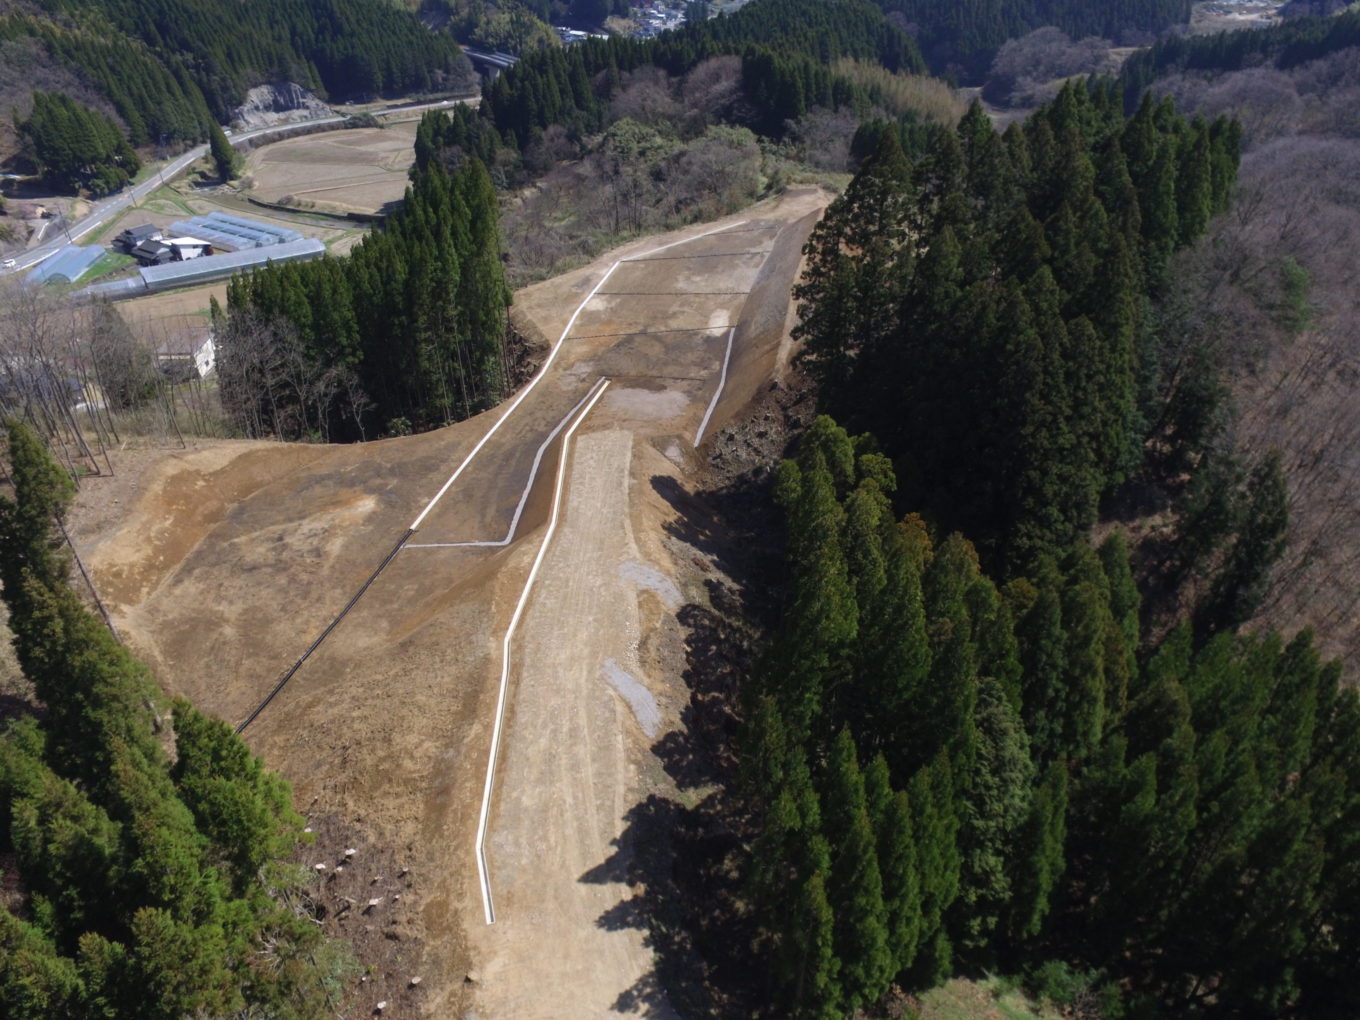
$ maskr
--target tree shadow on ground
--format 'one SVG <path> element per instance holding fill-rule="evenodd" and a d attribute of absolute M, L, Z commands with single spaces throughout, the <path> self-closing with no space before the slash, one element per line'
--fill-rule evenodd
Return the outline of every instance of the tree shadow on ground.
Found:
<path fill-rule="evenodd" d="M 608 859 L 581 875 L 580 882 L 631 885 L 633 893 L 603 913 L 595 923 L 604 930 L 640 930 L 655 959 L 654 968 L 616 998 L 614 1011 L 654 1017 L 750 1017 L 760 984 L 750 949 L 756 934 L 744 906 L 739 867 L 745 839 L 745 815 L 735 795 L 737 762 L 733 747 L 737 735 L 739 686 L 753 666 L 758 627 L 752 624 L 752 609 L 772 586 L 760 586 L 759 598 L 716 575 L 703 580 L 706 599 L 685 604 L 676 615 L 683 629 L 686 661 L 683 677 L 689 692 L 680 727 L 657 739 L 651 749 L 682 795 L 676 799 L 653 793 L 625 814 L 625 827 Z M 777 544 L 757 535 L 764 527 L 759 517 L 743 514 L 741 527 L 730 527 L 731 509 L 769 501 L 768 482 L 744 478 L 724 489 L 692 496 L 671 478 L 653 477 L 653 488 L 678 511 L 667 532 L 732 577 L 759 578 L 780 555 Z"/>
<path fill-rule="evenodd" d="M 729 570 L 727 558 L 730 553 L 730 539 L 717 525 L 712 509 L 705 506 L 699 497 L 691 494 L 674 478 L 668 475 L 655 475 L 650 480 L 653 488 L 676 512 L 676 518 L 664 527 L 667 533 L 709 557 L 720 570 Z"/>
<path fill-rule="evenodd" d="M 655 967 L 617 997 L 613 1010 L 653 1017 L 732 1017 L 749 1015 L 751 969 L 745 947 L 751 944 L 752 934 L 742 908 L 737 863 L 741 847 L 740 837 L 727 823 L 722 793 L 714 792 L 692 807 L 653 793 L 625 814 L 626 827 L 609 858 L 580 877 L 584 883 L 630 883 L 635 892 L 601 914 L 596 926 L 609 931 L 636 930 L 644 933 L 644 943 L 654 954 Z"/>
<path fill-rule="evenodd" d="M 727 587 L 730 597 L 712 604 L 713 610 L 745 618 L 755 625 L 767 629 L 777 624 L 779 609 L 777 580 L 784 551 L 784 528 L 772 496 L 773 474 L 762 468 L 741 474 L 720 488 L 690 494 L 672 477 L 663 475 L 652 476 L 651 486 L 677 513 L 663 528 L 669 537 L 704 554 L 719 572 L 747 580 L 743 589 Z"/>
<path fill-rule="evenodd" d="M 750 632 L 740 616 L 740 593 L 720 579 L 711 578 L 705 581 L 711 605 L 686 604 L 677 612 L 677 619 L 684 629 L 689 699 L 680 716 L 684 727 L 667 733 L 651 748 L 680 790 L 690 791 L 728 783 L 735 767 L 732 750 L 735 722 L 733 708 L 738 696 L 740 683 L 751 667 Z"/>
<path fill-rule="evenodd" d="M 0 692 L 0 727 L 12 720 L 30 717 L 41 719 L 46 713 L 44 708 L 36 703 L 30 693 L 20 693 Z"/>

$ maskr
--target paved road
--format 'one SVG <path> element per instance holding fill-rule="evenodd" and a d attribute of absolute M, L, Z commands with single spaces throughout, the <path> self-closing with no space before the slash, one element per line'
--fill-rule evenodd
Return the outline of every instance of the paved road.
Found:
<path fill-rule="evenodd" d="M 196 147 L 165 165 L 159 173 L 132 187 L 96 203 L 91 212 L 78 221 L 69 224 L 49 240 L 14 257 L 16 265 L 0 274 L 21 272 L 34 266 L 62 248 L 96 229 L 178 175 L 207 153 L 208 147 L 205 143 Z M 293 131 L 302 125 L 294 123 L 236 133 L 229 139 L 233 146 L 270 134 Z M 442 100 L 429 103 L 378 112 L 377 116 L 448 106 L 464 100 Z M 348 117 L 337 115 L 301 123 L 309 126 L 342 123 Z"/>

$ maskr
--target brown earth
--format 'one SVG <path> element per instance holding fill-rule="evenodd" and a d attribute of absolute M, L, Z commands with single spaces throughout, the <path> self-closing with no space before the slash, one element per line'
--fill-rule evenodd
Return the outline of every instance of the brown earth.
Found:
<path fill-rule="evenodd" d="M 402 123 L 380 128 L 365 128 L 329 132 L 271 143 L 250 153 L 243 176 L 250 181 L 251 194 L 262 200 L 290 204 L 311 203 L 310 207 L 330 211 L 376 212 L 401 199 L 408 182 L 407 173 L 414 160 L 415 123 Z"/>
<path fill-rule="evenodd" d="M 374 970 L 357 983 L 356 1016 L 387 1000 L 386 1016 L 489 1017 L 673 1015 L 655 968 L 656 944 L 634 909 L 651 881 L 626 820 L 657 791 L 676 794 L 676 780 L 656 751 L 684 728 L 686 632 L 677 618 L 687 602 L 705 599 L 699 575 L 714 571 L 711 539 L 676 524 L 702 466 L 694 436 L 717 385 L 729 328 L 735 327 L 726 383 L 704 436 L 711 436 L 769 386 L 781 363 L 801 245 L 829 195 L 804 189 L 717 223 L 634 242 L 569 275 L 521 291 L 514 312 L 523 333 L 557 339 L 579 305 L 581 312 L 555 360 L 351 613 L 244 734 L 254 749 L 293 783 L 297 802 L 318 830 L 316 897 Z M 86 480 L 73 534 L 123 634 L 168 687 L 231 721 L 241 720 L 350 598 L 454 469 L 503 414 L 498 409 L 437 433 L 346 447 L 224 441 L 160 455 L 130 451 L 115 460 L 116 475 Z M 444 545 L 504 538 L 537 450 L 602 375 L 612 380 L 568 447 L 560 517 L 512 645 L 510 684 L 486 850 L 497 918 L 485 925 L 473 848 L 501 670 L 500 647 L 551 514 L 561 443 L 549 443 L 512 542 L 499 548 Z M 340 869 L 346 842 L 360 862 Z M 613 266 L 597 297 L 581 303 Z"/>
<path fill-rule="evenodd" d="M 183 289 L 117 302 L 112 306 L 142 342 L 154 346 L 184 332 L 202 328 L 208 325 L 211 299 L 215 298 L 222 309 L 227 306 L 225 282 L 212 285 Z"/>

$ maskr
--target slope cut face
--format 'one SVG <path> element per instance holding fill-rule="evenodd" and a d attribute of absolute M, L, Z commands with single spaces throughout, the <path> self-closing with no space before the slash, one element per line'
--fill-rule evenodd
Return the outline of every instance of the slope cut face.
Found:
<path fill-rule="evenodd" d="M 253 747 L 292 781 L 301 810 L 341 817 L 399 855 L 412 876 L 409 893 L 358 921 L 360 934 L 409 943 L 411 972 L 423 977 L 410 1008 L 433 1017 L 671 1016 L 656 974 L 649 934 L 627 907 L 647 886 L 627 835 L 629 813 L 669 782 L 651 749 L 683 723 L 683 593 L 667 527 L 676 512 L 657 492 L 686 485 L 699 445 L 770 380 L 784 336 L 802 244 L 829 196 L 805 190 L 720 222 L 635 242 L 572 274 L 518 293 L 515 314 L 552 343 L 539 376 L 511 400 L 478 418 L 435 433 L 338 449 L 261 443 L 213 444 L 84 486 L 88 522 L 77 538 L 120 628 L 168 686 L 232 722 L 241 721 L 351 598 L 416 519 L 420 524 L 355 607 L 245 732 Z M 493 737 L 500 742 L 489 797 L 486 779 Z"/>

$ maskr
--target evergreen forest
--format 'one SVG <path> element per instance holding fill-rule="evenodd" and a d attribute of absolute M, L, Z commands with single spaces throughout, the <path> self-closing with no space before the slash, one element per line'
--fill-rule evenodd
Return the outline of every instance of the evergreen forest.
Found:
<path fill-rule="evenodd" d="M 506 352 L 509 293 L 501 264 L 497 197 L 485 168 L 473 159 L 450 174 L 438 163 L 417 174 L 400 209 L 345 257 L 271 265 L 234 278 L 228 289 L 228 311 L 221 325 L 219 368 L 224 409 L 244 435 L 348 441 L 430 428 L 460 420 L 495 404 L 511 381 Z"/>
<path fill-rule="evenodd" d="M 114 1017 L 258 1016 L 312 1018 L 329 1011 L 349 965 L 347 951 L 323 937 L 303 894 L 310 875 L 286 860 L 306 838 L 286 783 L 263 767 L 225 723 L 206 717 L 182 700 L 168 704 L 153 679 L 67 584 L 70 562 L 60 524 L 74 493 L 74 484 L 25 425 L 8 426 L 8 468 L 14 496 L 0 498 L 0 577 L 17 659 L 43 711 L 13 720 L 0 737 L 0 856 L 5 862 L 5 900 L 0 905 L 0 1013 L 14 1020 Z"/>
<path fill-rule="evenodd" d="M 129 182 L 141 165 L 136 154 L 116 124 L 97 111 L 78 104 L 65 94 L 36 91 L 33 95 L 33 112 L 20 126 L 20 131 L 30 141 L 39 171 L 48 185 L 59 190 L 75 192 L 83 188 L 98 197 L 116 192 Z"/>
<path fill-rule="evenodd" d="M 908 160 L 891 130 L 810 238 L 797 333 L 820 407 L 845 421 L 820 416 L 778 472 L 774 493 L 786 523 L 787 567 L 779 631 L 744 689 L 743 789 L 754 820 L 743 871 L 780 1016 L 842 1017 L 877 1007 L 891 988 L 926 990 L 954 974 L 1031 973 L 1054 967 L 1087 975 L 1100 1016 L 1351 1016 L 1360 1008 L 1354 985 L 1360 876 L 1353 861 L 1360 817 L 1360 702 L 1305 632 L 1242 634 L 1288 523 L 1277 457 L 1264 457 L 1238 493 L 1213 497 L 1212 409 L 1221 366 L 1185 363 L 1155 312 L 1167 288 L 1168 259 L 1231 203 L 1237 160 L 1236 125 L 1182 118 L 1168 102 L 1145 99 L 1130 117 L 1112 84 L 1073 84 L 1026 122 L 998 136 L 977 107 L 919 158 Z M 1102 506 L 1138 477 L 1180 489 L 1179 555 L 1212 565 L 1192 614 L 1167 632 L 1149 632 L 1122 531 L 1091 539 Z"/>
<path fill-rule="evenodd" d="M 924 71 L 928 49 L 932 68 L 980 72 L 1002 42 L 1043 25 L 1057 25 L 1072 34 L 1156 32 L 1187 18 L 1186 0 L 1140 0 L 1104 5 L 1006 0 L 944 5 L 895 0 L 875 6 L 867 0 L 761 0 L 715 20 L 697 19 L 656 39 L 638 41 L 616 37 L 562 49 L 541 20 L 560 15 L 574 23 L 596 28 L 607 16 L 626 13 L 618 3 L 579 3 L 557 12 L 542 3 L 492 10 L 481 4 L 447 5 L 454 29 L 489 46 L 501 40 L 532 40 L 523 63 L 488 89 L 489 108 L 478 124 L 495 127 L 495 136 L 478 131 L 474 144 L 456 127 L 445 140 L 490 162 L 490 149 L 506 144 L 521 150 L 534 134 L 558 123 L 573 131 L 596 131 L 619 73 L 645 66 L 663 67 L 673 77 L 720 53 L 740 55 L 753 109 L 746 118 L 760 134 L 781 134 L 786 124 L 814 106 L 864 108 L 876 97 L 832 70 L 838 58 L 870 59 L 893 71 Z M 191 144 L 207 137 L 212 123 L 225 121 L 249 88 L 264 81 L 293 81 L 333 102 L 472 88 L 471 70 L 450 33 L 428 30 L 412 12 L 378 0 L 286 1 L 241 0 L 225 18 L 217 0 L 41 0 L 0 15 L 0 47 L 28 47 L 78 80 L 81 90 L 108 103 L 132 147 Z M 586 81 L 609 71 L 603 89 Z M 109 164 L 91 150 L 87 162 Z"/>
<path fill-rule="evenodd" d="M 1119 79 L 1128 103 L 1132 106 L 1155 81 L 1179 71 L 1218 73 L 1235 71 L 1264 64 L 1287 70 L 1360 45 L 1360 11 L 1348 8 L 1333 17 L 1308 17 L 1291 20 L 1257 30 L 1184 37 L 1170 36 L 1131 55 L 1122 68 Z"/>
<path fill-rule="evenodd" d="M 892 466 L 867 435 L 854 438 L 823 416 L 778 473 L 777 494 L 788 524 L 789 575 L 782 629 L 749 687 L 743 785 L 759 821 L 744 874 L 775 983 L 770 1015 L 839 1018 L 878 1003 L 892 984 L 923 991 L 955 974 L 1031 972 L 1054 962 L 1094 975 L 1099 1016 L 1351 1016 L 1360 1007 L 1354 984 L 1360 883 L 1354 864 L 1360 806 L 1360 700 L 1339 685 L 1340 667 L 1322 663 L 1306 630 L 1292 639 L 1222 633 L 1202 642 L 1184 625 L 1148 654 L 1140 654 L 1138 591 L 1118 532 L 1094 548 L 1083 539 L 1027 576 L 998 584 L 967 539 L 895 514 Z"/>
<path fill-rule="evenodd" d="M 452 36 L 427 30 L 413 14 L 383 0 L 328 0 L 324 2 L 244 0 L 231 4 L 229 16 L 216 0 L 44 0 L 0 13 L 0 44 L 33 44 L 114 108 L 132 146 L 192 143 L 206 138 L 209 123 L 227 121 L 250 87 L 269 81 L 293 81 L 333 101 L 413 94 L 471 86 L 470 70 Z"/>
<path fill-rule="evenodd" d="M 1055 26 L 1074 38 L 1094 35 L 1116 40 L 1140 40 L 1189 21 L 1191 0 L 1117 0 L 1095 3 L 1084 0 L 960 0 L 944 4 L 933 0 L 876 0 L 885 12 L 896 13 L 916 27 L 916 37 L 935 70 L 960 72 L 966 77 L 984 72 L 991 58 L 1003 42 L 1042 27 Z"/>
<path fill-rule="evenodd" d="M 1166 457 L 1192 462 L 1203 447 L 1201 377 L 1163 365 L 1148 315 L 1147 296 L 1159 288 L 1171 252 L 1195 239 L 1231 197 L 1237 161 L 1237 129 L 1231 121 L 1186 121 L 1168 102 L 1149 99 L 1127 120 L 1115 89 L 1074 84 L 1024 123 L 998 136 L 978 106 L 910 167 L 891 131 L 816 229 L 808 246 L 810 264 L 796 296 L 806 304 L 795 334 L 825 410 L 850 428 L 872 432 L 896 466 L 906 502 L 976 543 L 988 567 L 1021 574 L 1095 524 L 1099 502 L 1137 470 L 1152 428 L 1166 434 Z"/>
<path fill-rule="evenodd" d="M 892 72 L 920 73 L 926 68 L 914 41 L 866 0 L 757 0 L 732 14 L 706 21 L 692 22 L 652 40 L 592 39 L 570 47 L 533 52 L 486 87 L 481 107 L 428 115 L 415 144 L 418 169 L 438 155 L 451 162 L 473 155 L 487 164 L 520 168 L 524 152 L 540 140 L 547 129 L 557 125 L 574 137 L 599 133 L 611 124 L 610 103 L 620 89 L 621 76 L 645 67 L 655 67 L 676 78 L 717 56 L 739 56 L 745 109 L 730 119 L 768 138 L 783 135 L 789 122 L 815 107 L 868 111 L 880 97 L 834 68 L 842 58 L 872 62 Z"/>

